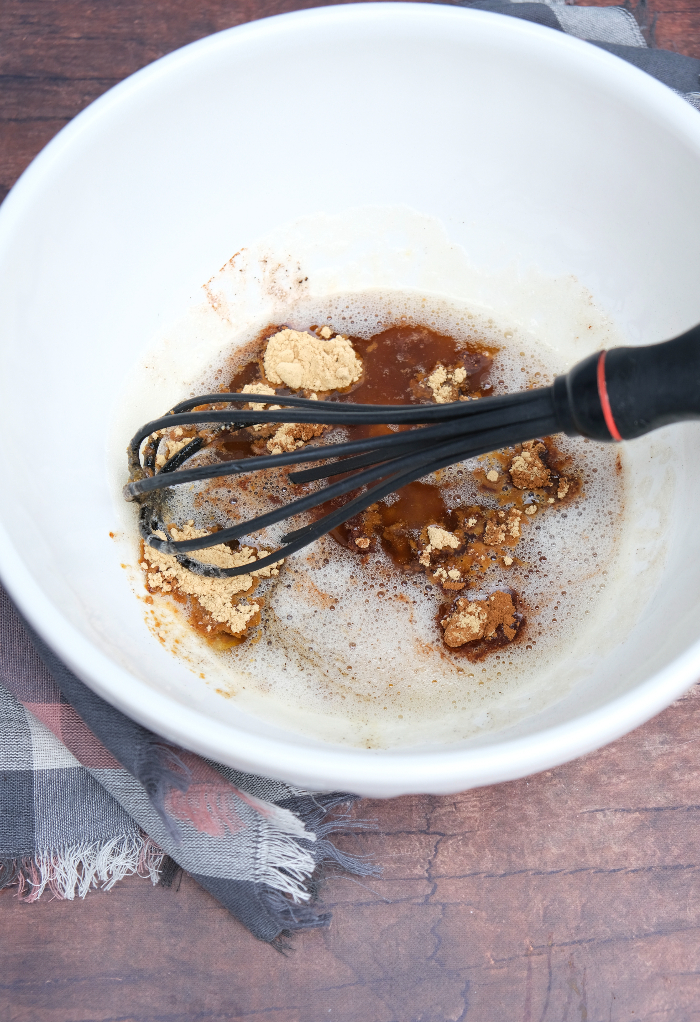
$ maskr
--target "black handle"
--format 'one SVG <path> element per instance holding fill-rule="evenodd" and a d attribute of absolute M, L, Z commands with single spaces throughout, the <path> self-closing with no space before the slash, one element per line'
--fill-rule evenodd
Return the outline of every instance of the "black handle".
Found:
<path fill-rule="evenodd" d="M 679 421 L 700 418 L 700 325 L 678 337 L 659 344 L 640 347 L 622 347 L 594 354 L 577 365 L 566 375 L 555 379 L 553 393 L 556 417 L 562 431 L 570 435 L 580 434 L 601 441 L 631 439 L 667 424 Z"/>

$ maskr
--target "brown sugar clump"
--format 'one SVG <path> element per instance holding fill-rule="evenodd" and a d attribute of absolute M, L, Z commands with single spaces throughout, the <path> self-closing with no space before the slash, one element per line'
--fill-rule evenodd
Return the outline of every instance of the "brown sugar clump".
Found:
<path fill-rule="evenodd" d="M 502 545 L 506 540 L 506 527 L 505 522 L 501 522 L 496 520 L 487 520 L 484 533 L 484 544 L 491 546 L 495 546 Z"/>
<path fill-rule="evenodd" d="M 275 389 L 261 382 L 255 382 L 257 383 L 247 384 L 242 388 L 241 393 L 246 393 L 264 396 L 276 396 Z M 255 402 L 254 404 L 248 404 L 248 408 L 264 409 L 269 407 L 268 405 Z"/>
<path fill-rule="evenodd" d="M 183 437 L 183 431 L 181 427 L 176 427 L 169 435 L 165 437 L 156 456 L 155 463 L 155 467 L 158 472 L 166 463 L 170 459 L 177 453 L 190 443 L 194 439 L 191 435 Z"/>
<path fill-rule="evenodd" d="M 461 544 L 461 540 L 454 534 L 440 527 L 434 526 L 428 526 L 428 532 L 429 544 L 434 550 L 453 549 L 457 549 Z"/>
<path fill-rule="evenodd" d="M 487 546 L 500 546 L 506 544 L 514 547 L 521 537 L 521 524 L 522 512 L 518 509 L 512 508 L 505 512 L 498 512 L 497 517 L 486 521 L 483 540 Z"/>
<path fill-rule="evenodd" d="M 266 442 L 267 450 L 272 454 L 290 453 L 301 447 L 310 440 L 323 434 L 329 427 L 319 424 L 293 423 L 283 423 L 277 428 L 275 434 Z"/>
<path fill-rule="evenodd" d="M 508 513 L 507 524 L 508 536 L 517 543 L 521 536 L 521 530 L 520 526 L 522 514 L 517 508 L 512 508 Z"/>
<path fill-rule="evenodd" d="M 254 549 L 246 547 L 233 551 L 223 543 L 197 552 L 197 559 L 223 568 L 250 565 L 250 572 L 239 576 L 212 578 L 193 573 L 179 563 L 174 556 L 145 545 L 141 565 L 146 574 L 146 580 L 149 591 L 167 593 L 178 592 L 195 600 L 213 623 L 222 626 L 232 635 L 242 635 L 259 615 L 260 605 L 237 602 L 241 596 L 250 594 L 257 584 L 257 578 L 277 576 L 282 562 L 255 571 L 254 566 L 258 556 Z M 174 541 L 194 539 L 207 535 L 205 531 L 197 530 L 190 520 L 180 531 L 174 525 L 169 530 Z M 158 538 L 165 539 L 165 535 L 157 531 Z"/>
<path fill-rule="evenodd" d="M 432 394 L 433 400 L 437 403 L 449 403 L 457 400 L 460 395 L 460 385 L 465 383 L 467 379 L 467 373 L 465 367 L 458 367 L 450 369 L 439 363 L 425 381 Z"/>
<path fill-rule="evenodd" d="M 242 388 L 241 393 L 245 393 L 256 394 L 266 396 L 275 396 L 276 390 L 261 382 L 255 383 L 246 385 Z M 275 404 L 264 404 L 255 402 L 242 406 L 247 410 L 280 410 L 282 406 Z M 265 435 L 277 428 L 277 424 L 273 423 L 267 424 L 257 423 L 252 425 L 248 428 L 254 432 L 266 430 Z"/>
<path fill-rule="evenodd" d="M 266 445 L 267 452 L 274 454 L 291 453 L 303 446 L 307 441 L 322 435 L 329 427 L 321 424 L 291 423 L 252 424 L 249 429 L 261 439 L 268 437 Z M 244 385 L 241 392 L 254 394 L 275 396 L 276 391 L 263 382 Z M 259 409 L 279 410 L 282 406 L 274 404 L 257 404 L 244 407 Z M 316 393 L 311 393 L 311 399 L 317 399 Z"/>
<path fill-rule="evenodd" d="M 511 596 L 507 593 L 497 591 L 485 600 L 477 600 L 471 601 L 461 598 L 456 601 L 454 612 L 440 622 L 444 630 L 444 639 L 447 645 L 453 648 L 461 646 L 468 642 L 493 638 L 498 627 L 502 626 L 504 636 L 511 642 L 517 632 L 517 621 Z"/>
<path fill-rule="evenodd" d="M 271 384 L 285 385 L 293 390 L 304 389 L 323 392 L 346 388 L 359 379 L 362 373 L 362 362 L 356 355 L 350 341 L 339 335 L 331 340 L 316 337 L 307 332 L 283 329 L 269 339 L 264 357 L 265 376 Z"/>
<path fill-rule="evenodd" d="M 247 427 L 249 433 L 257 439 L 261 439 L 272 435 L 279 429 L 282 424 L 272 423 L 255 423 Z M 261 382 L 256 382 L 251 384 L 247 384 L 241 389 L 241 393 L 248 393 L 274 397 L 276 393 L 274 389 Z M 275 404 L 256 403 L 244 405 L 244 410 L 280 410 L 282 406 Z"/>
<path fill-rule="evenodd" d="M 465 587 L 466 583 L 463 578 L 463 573 L 459 568 L 451 567 L 439 566 L 429 576 L 435 584 L 439 585 L 444 589 L 450 591 L 460 591 Z"/>
<path fill-rule="evenodd" d="M 474 641 L 484 637 L 488 616 L 487 610 L 484 605 L 485 601 L 469 601 L 465 599 L 458 599 L 456 605 L 455 612 L 449 617 L 442 620 L 441 624 L 445 630 L 444 637 L 446 644 L 452 647 L 458 647 L 469 641 Z"/>
<path fill-rule="evenodd" d="M 419 557 L 419 563 L 426 567 L 430 565 L 430 556 L 433 551 L 454 550 L 458 549 L 462 543 L 461 539 L 453 533 L 446 530 L 438 526 L 428 526 L 427 530 L 429 542 Z"/>
<path fill-rule="evenodd" d="M 522 453 L 514 457 L 508 469 L 514 486 L 520 489 L 531 489 L 542 488 L 550 485 L 550 471 L 540 458 L 540 452 L 545 450 L 545 446 L 532 440 L 523 445 Z"/>

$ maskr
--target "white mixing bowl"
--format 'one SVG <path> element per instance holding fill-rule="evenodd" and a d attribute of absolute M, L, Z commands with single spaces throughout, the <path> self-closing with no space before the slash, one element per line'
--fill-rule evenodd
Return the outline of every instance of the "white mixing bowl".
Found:
<path fill-rule="evenodd" d="M 343 214 L 355 207 L 407 207 L 442 223 L 449 237 L 487 277 L 510 263 L 554 277 L 573 274 L 634 344 L 663 340 L 700 321 L 700 115 L 650 77 L 593 46 L 523 21 L 445 6 L 384 3 L 323 8 L 264 20 L 214 35 L 158 61 L 108 92 L 66 127 L 25 172 L 0 211 L 0 288 L 2 313 L 0 570 L 4 584 L 34 627 L 88 686 L 125 712 L 168 738 L 222 762 L 319 789 L 337 788 L 384 796 L 420 791 L 442 793 L 526 775 L 594 749 L 643 722 L 672 701 L 700 676 L 700 610 L 697 451 L 698 429 L 690 424 L 673 432 L 675 489 L 654 593 L 641 595 L 636 623 L 586 680 L 540 715 L 523 717 L 517 728 L 434 750 L 371 751 L 332 745 L 265 723 L 212 693 L 157 643 L 147 629 L 110 535 L 117 518 L 106 452 L 111 423 L 126 380 L 161 325 L 181 314 L 207 279 L 237 250 L 301 217 Z M 163 411 L 156 395 L 152 415 Z"/>

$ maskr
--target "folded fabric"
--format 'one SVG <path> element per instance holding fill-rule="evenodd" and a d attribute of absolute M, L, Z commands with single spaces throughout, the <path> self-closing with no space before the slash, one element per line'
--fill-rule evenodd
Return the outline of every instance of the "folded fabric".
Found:
<path fill-rule="evenodd" d="M 312 876 L 320 865 L 327 862 L 360 875 L 374 872 L 374 866 L 338 851 L 328 836 L 347 821 L 340 815 L 328 820 L 329 812 L 355 797 L 344 793 L 312 793 L 274 780 L 245 774 L 209 761 L 171 745 L 123 715 L 87 688 L 22 621 L 4 590 L 0 588 L 0 888 L 15 883 L 25 901 L 35 901 L 47 889 L 60 898 L 84 897 L 98 883 L 106 890 L 128 873 L 167 881 L 180 866 L 210 892 L 258 938 L 274 943 L 287 931 L 326 925 L 330 918 L 312 907 Z"/>
<path fill-rule="evenodd" d="M 569 34 L 598 46 L 638 67 L 674 90 L 700 111 L 700 60 L 668 51 L 648 47 L 639 25 L 630 11 L 621 7 L 580 7 L 569 5 L 563 0 L 541 0 L 534 2 L 527 0 L 446 0 L 454 5 L 497 13 L 530 21 Z"/>

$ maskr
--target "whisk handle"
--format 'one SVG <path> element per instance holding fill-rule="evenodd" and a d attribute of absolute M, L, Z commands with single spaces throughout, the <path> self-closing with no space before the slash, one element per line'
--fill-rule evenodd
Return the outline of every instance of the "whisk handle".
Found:
<path fill-rule="evenodd" d="M 553 389 L 555 413 L 562 431 L 572 435 L 580 434 L 601 441 L 631 439 L 667 424 L 679 421 L 700 418 L 700 325 L 678 337 L 655 345 L 618 348 L 596 353 L 578 364 L 565 376 L 556 378 Z"/>

